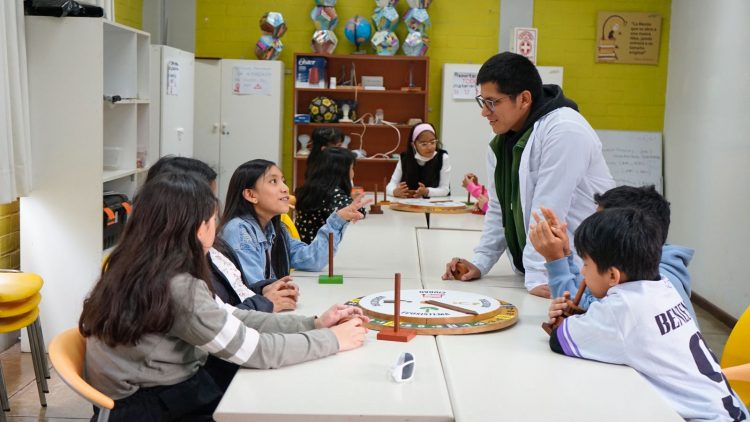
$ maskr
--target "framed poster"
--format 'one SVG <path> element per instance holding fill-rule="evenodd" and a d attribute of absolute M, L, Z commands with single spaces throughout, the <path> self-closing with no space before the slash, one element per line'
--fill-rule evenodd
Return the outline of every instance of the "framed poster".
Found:
<path fill-rule="evenodd" d="M 644 12 L 599 12 L 597 20 L 596 52 L 595 61 L 601 63 L 648 64 L 657 65 L 658 61 L 662 18 L 660 14 Z"/>

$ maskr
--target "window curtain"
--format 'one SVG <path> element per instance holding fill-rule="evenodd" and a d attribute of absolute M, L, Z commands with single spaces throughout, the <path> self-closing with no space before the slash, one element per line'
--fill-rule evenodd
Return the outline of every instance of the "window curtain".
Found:
<path fill-rule="evenodd" d="M 32 179 L 28 84 L 26 54 L 23 0 L 1 0 L 0 5 L 0 203 L 12 202 L 16 197 L 26 195 L 30 192 Z"/>

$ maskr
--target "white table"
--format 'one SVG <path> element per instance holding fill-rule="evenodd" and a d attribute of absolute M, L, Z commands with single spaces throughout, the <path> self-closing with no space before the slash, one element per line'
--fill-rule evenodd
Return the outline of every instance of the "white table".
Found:
<path fill-rule="evenodd" d="M 382 215 L 368 215 L 365 219 L 347 227 L 334 260 L 334 274 L 342 274 L 345 278 L 359 278 L 364 277 L 393 279 L 394 272 L 401 272 L 403 277 L 417 278 L 420 276 L 416 240 L 415 227 L 420 225 L 425 226 L 424 219 L 421 214 L 405 213 L 391 211 L 388 206 L 384 206 Z M 321 272 L 294 271 L 293 276 L 315 276 L 328 273 L 328 265 Z"/>
<path fill-rule="evenodd" d="M 513 326 L 498 332 L 466 336 L 437 336 L 437 342 L 451 398 L 451 402 L 456 421 L 496 421 L 501 419 L 516 421 L 647 421 L 681 421 L 680 417 L 648 382 L 634 370 L 628 367 L 601 363 L 559 355 L 551 351 L 548 344 L 549 336 L 541 329 L 541 323 L 546 320 L 548 300 L 530 295 L 523 289 L 491 286 L 484 283 L 457 283 L 450 289 L 470 291 L 487 295 L 513 303 L 519 310 L 519 321 Z M 424 280 L 426 288 L 445 288 L 443 280 Z"/>
<path fill-rule="evenodd" d="M 520 317 L 517 324 L 499 332 L 457 336 L 418 336 L 407 344 L 375 341 L 375 332 L 370 332 L 363 348 L 315 361 L 270 371 L 240 370 L 214 415 L 218 421 L 245 420 L 250 416 L 254 420 L 294 421 L 380 420 L 535 421 L 559 420 L 582 421 L 681 420 L 677 414 L 648 382 L 632 369 L 558 355 L 550 350 L 547 336 L 540 327 L 546 316 L 549 301 L 526 293 L 522 277 L 513 273 L 505 255 L 486 277 L 472 282 L 444 281 L 440 279 L 446 263 L 454 256 L 469 258 L 479 239 L 481 226 L 471 214 L 432 215 L 432 229 L 427 230 L 423 214 L 391 211 L 384 206 L 385 215 L 372 216 L 348 229 L 336 260 L 336 272 L 345 275 L 344 285 L 318 285 L 316 273 L 294 272 L 295 280 L 302 287 L 298 312 L 302 314 L 320 314 L 332 304 L 368 294 L 391 289 L 394 271 L 402 272 L 402 289 L 437 288 L 475 292 L 511 302 L 519 308 Z M 386 371 L 402 351 L 412 352 L 416 358 L 416 372 L 413 383 L 397 384 L 388 380 Z M 475 231 L 455 230 L 468 227 Z"/>
<path fill-rule="evenodd" d="M 453 413 L 434 336 L 420 336 L 408 343 L 376 341 L 376 331 L 370 331 L 364 347 L 318 360 L 273 370 L 239 370 L 213 417 L 218 421 L 261 420 L 288 421 L 339 421 L 356 419 L 366 421 L 453 421 Z M 334 302 L 342 303 L 349 299 L 382 290 L 392 289 L 392 280 L 358 278 L 340 285 L 319 285 L 314 277 L 297 277 L 296 281 L 301 289 L 300 305 L 296 312 L 307 315 L 323 313 Z M 416 372 L 413 382 L 400 384 L 390 381 L 388 369 L 405 350 L 415 355 Z M 403 289 L 414 289 L 422 287 L 418 279 L 402 278 Z"/>
<path fill-rule="evenodd" d="M 464 231 L 452 229 L 441 229 L 437 228 L 427 229 L 417 228 L 417 241 L 419 249 L 419 257 L 422 279 L 439 279 L 445 271 L 446 264 L 454 257 L 461 257 L 469 260 L 473 255 L 473 247 L 477 245 L 482 233 L 478 231 Z M 481 280 L 486 283 L 503 287 L 513 287 L 524 288 L 523 277 L 515 274 L 505 253 L 495 265 Z"/>

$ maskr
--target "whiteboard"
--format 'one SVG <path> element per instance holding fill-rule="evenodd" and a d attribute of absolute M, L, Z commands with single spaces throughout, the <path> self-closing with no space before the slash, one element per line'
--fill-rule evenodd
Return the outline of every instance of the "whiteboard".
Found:
<path fill-rule="evenodd" d="M 474 173 L 478 176 L 480 183 L 486 184 L 488 179 L 486 172 L 486 154 L 489 143 L 495 136 L 487 120 L 481 116 L 481 110 L 473 98 L 459 99 L 454 99 L 454 92 L 453 77 L 455 72 L 461 73 L 470 72 L 477 73 L 482 65 L 472 64 L 443 64 L 441 118 L 441 123 L 439 136 L 444 148 L 448 151 L 452 167 L 450 181 L 451 194 L 458 199 L 466 198 L 467 192 L 461 185 L 464 175 L 469 172 Z M 554 66 L 538 66 L 543 83 L 562 85 L 563 68 Z M 464 98 L 469 95 L 459 95 Z"/>
<path fill-rule="evenodd" d="M 662 136 L 661 132 L 597 130 L 596 131 L 602 143 L 602 152 L 617 186 L 624 185 L 637 186 L 654 185 L 659 192 L 663 194 L 663 169 Z"/>

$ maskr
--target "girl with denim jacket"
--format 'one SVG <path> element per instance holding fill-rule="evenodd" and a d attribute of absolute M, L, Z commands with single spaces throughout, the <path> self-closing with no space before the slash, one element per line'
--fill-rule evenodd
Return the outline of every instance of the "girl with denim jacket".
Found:
<path fill-rule="evenodd" d="M 355 222 L 365 217 L 357 210 L 366 205 L 367 201 L 363 198 L 359 198 L 347 206 L 331 213 L 310 244 L 292 238 L 280 222 L 280 215 L 289 211 L 289 191 L 280 169 L 271 161 L 256 159 L 243 164 L 235 171 L 229 183 L 220 236 L 237 254 L 245 277 L 251 285 L 261 280 L 272 278 L 280 278 L 288 275 L 291 267 L 301 270 L 312 271 L 319 271 L 327 264 L 328 252 L 328 233 L 334 233 L 334 251 L 336 251 L 348 222 Z"/>

